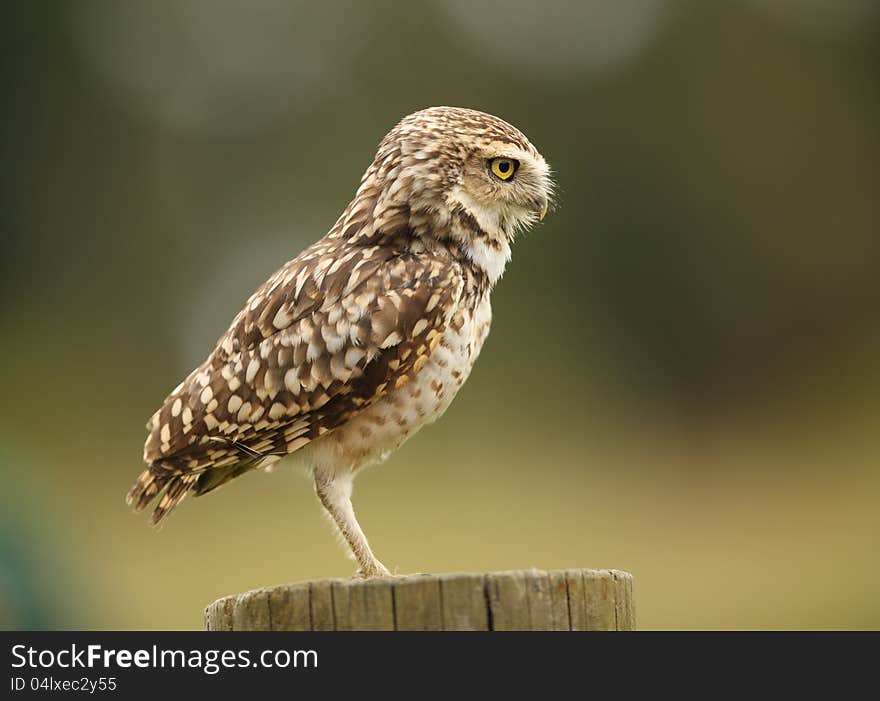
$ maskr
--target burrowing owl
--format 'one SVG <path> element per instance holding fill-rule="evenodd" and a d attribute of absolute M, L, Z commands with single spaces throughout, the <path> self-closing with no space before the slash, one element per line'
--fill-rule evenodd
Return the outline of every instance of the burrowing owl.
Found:
<path fill-rule="evenodd" d="M 144 458 L 148 464 L 126 497 L 138 511 L 160 497 L 151 519 L 155 525 L 191 492 L 200 496 L 253 469 L 265 467 L 295 452 L 312 472 L 317 495 L 351 549 L 364 577 L 389 573 L 373 553 L 356 520 L 350 498 L 353 478 L 360 468 L 384 458 L 420 428 L 440 417 L 468 376 L 490 328 L 490 292 L 505 268 L 515 234 L 545 216 L 552 193 L 551 173 L 544 158 L 520 131 L 497 117 L 469 109 L 434 107 L 408 115 L 384 138 L 353 199 L 326 236 L 285 265 L 250 297 L 206 360 L 178 385 L 148 422 Z"/>

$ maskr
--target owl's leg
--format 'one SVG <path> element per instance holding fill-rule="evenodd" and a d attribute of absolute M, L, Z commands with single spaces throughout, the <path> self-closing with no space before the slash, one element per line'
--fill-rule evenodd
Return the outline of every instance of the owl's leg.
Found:
<path fill-rule="evenodd" d="M 389 575 L 389 571 L 374 555 L 363 532 L 356 519 L 351 501 L 352 483 L 352 475 L 329 475 L 315 471 L 315 490 L 320 501 L 339 529 L 360 566 L 358 574 L 365 577 L 385 576 Z"/>

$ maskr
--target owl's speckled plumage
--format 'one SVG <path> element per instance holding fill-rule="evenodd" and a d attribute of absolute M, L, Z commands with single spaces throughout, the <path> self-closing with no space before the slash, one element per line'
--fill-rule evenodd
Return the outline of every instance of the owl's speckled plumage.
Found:
<path fill-rule="evenodd" d="M 372 553 L 354 517 L 350 499 L 352 477 L 359 468 L 384 457 L 425 424 L 442 414 L 468 375 L 488 332 L 491 316 L 489 293 L 506 266 L 515 232 L 543 217 L 553 188 L 545 160 L 521 132 L 497 117 L 471 110 L 439 106 L 406 116 L 384 139 L 355 196 L 328 234 L 278 271 L 252 295 L 206 360 L 175 388 L 149 422 L 144 458 L 148 465 L 129 493 L 128 500 L 138 511 L 158 497 L 151 521 L 156 524 L 190 492 L 199 496 L 252 469 L 266 466 L 296 452 L 314 472 L 317 495 L 340 529 L 366 576 L 388 573 Z M 513 177 L 502 181 L 486 167 L 495 158 L 509 159 L 518 166 Z"/>

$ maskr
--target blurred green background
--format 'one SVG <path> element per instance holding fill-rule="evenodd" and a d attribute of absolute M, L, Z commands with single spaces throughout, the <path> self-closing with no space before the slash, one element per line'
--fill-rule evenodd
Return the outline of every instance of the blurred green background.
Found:
<path fill-rule="evenodd" d="M 290 470 L 250 475 L 207 499 L 189 500 L 158 533 L 124 506 L 123 496 L 142 467 L 143 424 L 170 390 L 207 352 L 249 293 L 280 265 L 325 233 L 350 198 L 380 139 L 402 115 L 433 104 L 468 106 L 498 114 L 524 130 L 556 170 L 561 208 L 515 246 L 513 261 L 494 296 L 495 326 L 474 373 L 445 418 L 356 482 L 355 507 L 379 557 L 401 572 L 614 566 L 634 572 L 640 628 L 878 628 L 880 618 L 880 4 L 871 0 L 593 0 L 565 3 L 440 1 L 428 2 L 126 2 L 4 3 L 0 319 L 3 400 L 0 410 L 0 628 L 198 628 L 204 606 L 220 595 L 286 581 L 352 574 L 306 478 Z"/>

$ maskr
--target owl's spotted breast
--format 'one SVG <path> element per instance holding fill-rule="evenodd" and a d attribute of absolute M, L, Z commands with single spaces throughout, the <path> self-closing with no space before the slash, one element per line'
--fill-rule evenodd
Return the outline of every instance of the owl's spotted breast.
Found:
<path fill-rule="evenodd" d="M 491 306 L 488 293 L 474 293 L 465 296 L 460 306 L 453 314 L 441 340 L 417 375 L 409 382 L 391 391 L 332 433 L 319 439 L 306 449 L 307 458 L 338 466 L 339 470 L 352 472 L 383 459 L 423 427 L 439 418 L 446 410 L 468 377 L 488 335 L 491 322 Z"/>

